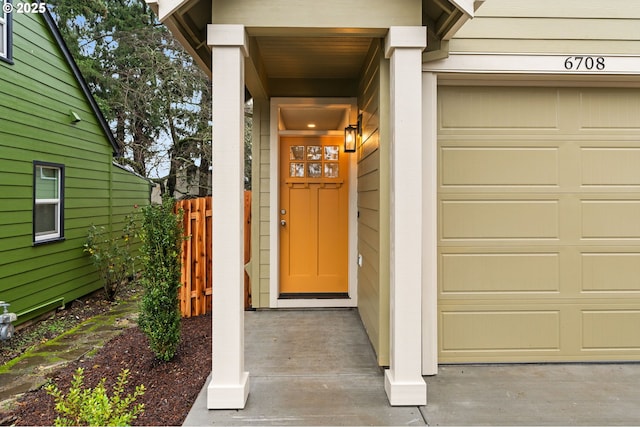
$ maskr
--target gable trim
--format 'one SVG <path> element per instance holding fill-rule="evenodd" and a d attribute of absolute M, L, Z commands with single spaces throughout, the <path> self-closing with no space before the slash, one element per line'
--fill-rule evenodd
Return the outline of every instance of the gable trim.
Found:
<path fill-rule="evenodd" d="M 474 4 L 474 0 L 450 0 L 450 1 L 455 7 L 461 11 L 466 15 L 469 17 L 473 17 L 475 12 Z"/>
<path fill-rule="evenodd" d="M 62 52 L 65 59 L 69 65 L 80 87 L 91 107 L 113 149 L 113 157 L 119 157 L 123 156 L 113 134 L 107 122 L 89 88 L 77 64 L 73 58 L 69 49 L 51 15 L 50 11 L 47 8 L 43 14 L 44 19 L 48 26 L 55 40 Z M 34 0 L 39 4 L 42 2 L 39 0 Z"/>

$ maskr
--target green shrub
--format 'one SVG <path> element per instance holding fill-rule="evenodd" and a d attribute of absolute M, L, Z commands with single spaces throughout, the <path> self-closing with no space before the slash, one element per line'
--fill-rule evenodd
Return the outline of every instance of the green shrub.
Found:
<path fill-rule="evenodd" d="M 128 381 L 129 370 L 122 370 L 113 389 L 113 394 L 109 398 L 105 386 L 105 378 L 101 379 L 96 387 L 92 389 L 83 387 L 84 373 L 83 368 L 78 368 L 73 376 L 71 387 L 65 396 L 55 384 L 48 384 L 45 389 L 48 394 L 54 397 L 56 411 L 59 415 L 55 420 L 55 426 L 73 426 L 77 425 L 100 426 L 128 426 L 140 414 L 144 412 L 144 404 L 134 404 L 137 398 L 143 395 L 145 391 L 144 384 L 136 387 L 134 393 L 123 396 L 124 388 Z"/>
<path fill-rule="evenodd" d="M 135 257 L 132 252 L 131 245 L 135 235 L 136 224 L 134 214 L 125 216 L 126 223 L 120 235 L 118 236 L 110 236 L 108 231 L 103 227 L 97 227 L 92 224 L 88 231 L 88 236 L 86 242 L 83 247 L 85 252 L 88 253 L 92 262 L 97 269 L 102 280 L 107 300 L 114 301 L 120 285 L 126 282 L 128 277 L 135 275 Z"/>
<path fill-rule="evenodd" d="M 141 252 L 143 268 L 141 282 L 145 290 L 141 303 L 141 308 L 138 322 L 141 329 L 149 338 L 151 348 L 157 358 L 167 361 L 174 357 L 180 340 L 180 315 L 178 292 L 180 286 L 181 266 L 181 248 L 183 239 L 182 222 L 182 213 L 175 215 L 174 210 L 175 202 L 169 198 L 164 198 L 162 205 L 154 205 L 146 206 L 143 210 L 143 218 L 140 235 L 142 242 Z"/>

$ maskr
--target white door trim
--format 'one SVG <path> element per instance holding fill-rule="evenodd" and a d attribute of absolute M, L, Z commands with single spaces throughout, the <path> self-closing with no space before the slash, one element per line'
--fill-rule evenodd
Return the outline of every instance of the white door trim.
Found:
<path fill-rule="evenodd" d="M 272 98 L 270 112 L 270 152 L 269 185 L 270 192 L 269 201 L 270 234 L 269 241 L 270 254 L 269 283 L 269 296 L 270 308 L 300 308 L 357 307 L 357 159 L 355 153 L 350 155 L 349 188 L 349 224 L 348 249 L 349 257 L 348 278 L 349 288 L 348 292 L 349 298 L 341 299 L 279 299 L 279 224 L 277 220 L 279 216 L 279 144 L 281 132 L 279 128 L 280 107 L 285 106 L 297 106 L 302 107 L 330 105 L 342 105 L 350 108 L 350 123 L 357 123 L 357 104 L 355 98 Z M 312 134 L 306 131 L 299 131 L 298 135 Z M 286 131 L 286 135 L 293 135 L 292 131 Z"/>

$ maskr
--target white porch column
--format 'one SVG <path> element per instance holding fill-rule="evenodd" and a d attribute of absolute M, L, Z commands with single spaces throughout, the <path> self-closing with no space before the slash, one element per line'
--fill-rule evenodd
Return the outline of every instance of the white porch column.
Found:
<path fill-rule="evenodd" d="M 385 56 L 390 59 L 391 191 L 390 225 L 391 229 L 390 268 L 390 367 L 385 374 L 385 389 L 391 405 L 426 405 L 426 384 L 422 377 L 421 339 L 422 251 L 422 103 L 422 52 L 426 45 L 426 27 L 391 27 L 386 38 Z"/>
<path fill-rule="evenodd" d="M 213 124 L 213 269 L 212 320 L 213 324 L 212 341 L 212 379 L 208 387 L 207 403 L 208 409 L 241 409 L 245 407 L 249 391 L 248 372 L 244 372 L 244 256 L 243 252 L 244 166 L 244 59 L 247 54 L 247 38 L 243 25 L 208 25 L 208 44 L 212 46 Z"/>

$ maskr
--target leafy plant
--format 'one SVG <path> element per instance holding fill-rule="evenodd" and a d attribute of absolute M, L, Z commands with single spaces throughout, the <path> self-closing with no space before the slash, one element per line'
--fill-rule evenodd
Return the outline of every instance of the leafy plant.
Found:
<path fill-rule="evenodd" d="M 73 426 L 77 425 L 100 426 L 128 426 L 139 415 L 144 412 L 144 404 L 134 404 L 137 398 L 143 395 L 145 391 L 144 385 L 137 385 L 133 394 L 124 395 L 124 389 L 128 381 L 129 370 L 125 369 L 121 371 L 113 388 L 113 396 L 108 396 L 105 385 L 105 378 L 101 379 L 94 389 L 83 387 L 84 373 L 83 368 L 78 368 L 74 374 L 70 389 L 66 395 L 53 383 L 48 384 L 45 389 L 48 394 L 54 397 L 56 411 L 59 415 L 55 420 L 55 426 Z"/>
<path fill-rule="evenodd" d="M 136 227 L 135 216 L 132 214 L 125 217 L 126 222 L 121 234 L 113 238 L 104 226 L 98 227 L 92 224 L 88 231 L 88 236 L 86 242 L 83 247 L 84 252 L 88 253 L 92 262 L 97 269 L 103 282 L 103 285 L 107 299 L 113 302 L 120 286 L 125 283 L 128 277 L 135 274 L 135 257 L 132 253 L 131 243 L 135 235 Z"/>
<path fill-rule="evenodd" d="M 141 309 L 138 322 L 141 329 L 149 338 L 151 349 L 159 359 L 167 361 L 174 357 L 180 340 L 180 316 L 178 292 L 180 286 L 181 266 L 181 248 L 183 239 L 182 220 L 182 212 L 174 213 L 175 203 L 173 199 L 166 197 L 161 205 L 150 205 L 143 208 L 143 218 L 140 235 L 142 243 L 141 251 L 143 268 L 141 282 L 145 290 L 141 303 Z"/>

